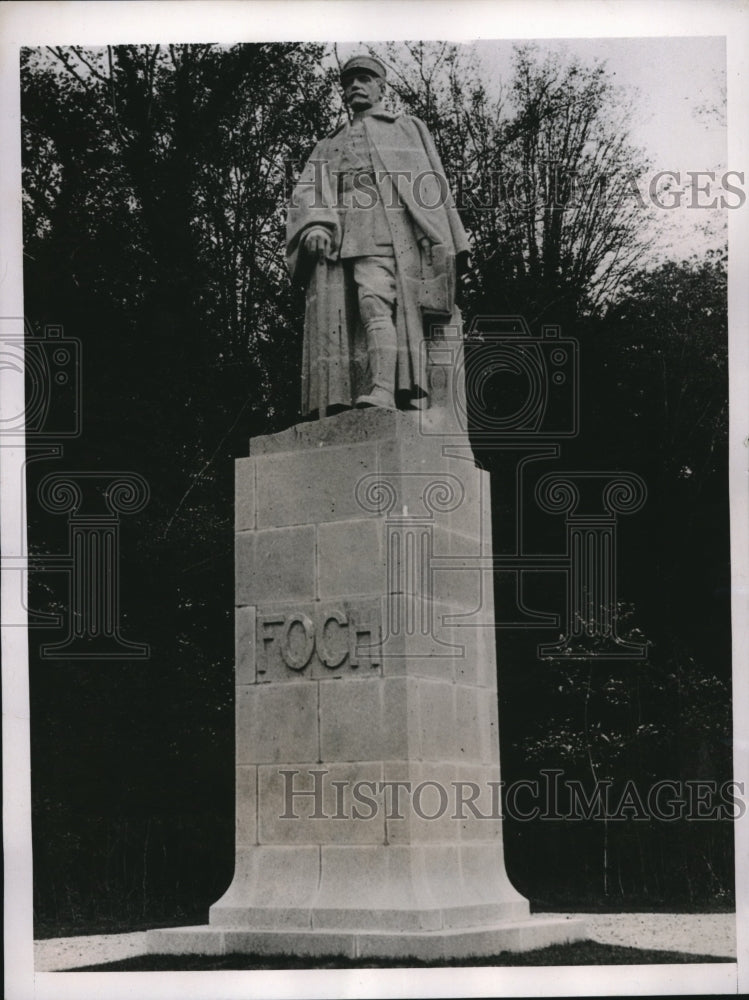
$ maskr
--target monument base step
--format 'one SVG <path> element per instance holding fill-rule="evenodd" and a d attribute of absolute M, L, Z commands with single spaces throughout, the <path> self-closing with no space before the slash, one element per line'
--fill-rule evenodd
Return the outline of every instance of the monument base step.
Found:
<path fill-rule="evenodd" d="M 448 960 L 497 955 L 503 951 L 525 951 L 587 939 L 587 929 L 583 920 L 539 917 L 479 927 L 417 932 L 290 930 L 266 930 L 219 927 L 209 925 L 155 929 L 147 933 L 147 946 L 149 954 L 200 954 L 204 955 L 253 954 L 259 955 L 282 954 L 313 957 L 340 956 L 347 958 Z"/>

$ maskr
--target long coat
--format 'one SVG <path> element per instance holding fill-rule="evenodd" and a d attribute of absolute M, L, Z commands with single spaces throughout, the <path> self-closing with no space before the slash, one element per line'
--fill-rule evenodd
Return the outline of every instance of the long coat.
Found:
<path fill-rule="evenodd" d="M 409 115 L 394 115 L 378 109 L 363 119 L 371 150 L 376 184 L 391 229 L 396 268 L 397 305 L 395 319 L 397 343 L 396 388 L 418 396 L 426 391 L 425 353 L 422 348 L 425 312 L 436 313 L 446 323 L 453 313 L 456 259 L 468 253 L 468 240 L 447 185 L 445 173 L 433 142 L 423 122 Z M 357 394 L 368 389 L 369 374 L 365 335 L 358 313 L 356 291 L 339 256 L 342 237 L 336 175 L 343 154 L 346 125 L 317 143 L 292 193 L 287 220 L 287 261 L 293 280 L 307 284 L 302 381 L 302 410 L 306 413 L 333 405 L 351 406 Z M 300 252 L 306 231 L 313 226 L 325 226 L 333 237 L 329 258 L 319 265 Z M 432 245 L 432 263 L 421 255 L 416 237 L 426 236 Z M 429 297 L 439 282 L 444 294 Z"/>

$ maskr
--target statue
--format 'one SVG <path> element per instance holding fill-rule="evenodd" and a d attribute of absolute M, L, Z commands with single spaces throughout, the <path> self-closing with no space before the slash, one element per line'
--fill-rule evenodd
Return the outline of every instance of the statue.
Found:
<path fill-rule="evenodd" d="M 460 378 L 460 338 L 450 346 L 445 326 L 460 322 L 454 302 L 457 266 L 468 245 L 430 137 L 419 120 L 387 114 L 380 104 L 385 71 L 378 60 L 360 56 L 344 65 L 342 77 L 354 120 L 318 144 L 293 194 L 287 227 L 291 274 L 307 288 L 303 393 L 305 413 L 325 417 L 332 408 L 373 407 L 360 418 L 312 422 L 255 439 L 236 465 L 236 827 L 234 879 L 210 911 L 207 926 L 151 930 L 148 942 L 150 952 L 328 954 L 333 948 L 349 957 L 461 958 L 585 939 L 585 926 L 578 921 L 529 918 L 529 902 L 514 889 L 505 870 L 495 791 L 500 785 L 493 600 L 487 557 L 492 547 L 488 473 L 474 465 L 467 435 L 447 403 Z M 470 777 L 471 799 L 456 787 L 455 807 L 426 813 L 419 803 L 425 775 Z M 412 815 L 388 809 L 413 784 Z M 426 419 L 387 411 L 428 404 Z M 324 786 L 335 785 L 335 816 L 319 809 L 332 799 Z M 427 837 L 422 823 L 442 818 L 436 836 Z M 325 782 L 332 773 L 346 780 Z"/>
<path fill-rule="evenodd" d="M 468 251 L 467 237 L 454 204 L 436 148 L 424 124 L 415 117 L 387 112 L 382 105 L 387 70 L 377 58 L 361 55 L 349 59 L 341 70 L 341 85 L 353 119 L 317 143 L 292 193 L 287 221 L 287 257 L 292 279 L 306 287 L 302 385 L 302 413 L 324 415 L 351 407 L 422 408 L 428 405 L 425 353 L 421 346 L 431 324 L 460 323 L 455 304 L 456 270 L 464 266 Z"/>

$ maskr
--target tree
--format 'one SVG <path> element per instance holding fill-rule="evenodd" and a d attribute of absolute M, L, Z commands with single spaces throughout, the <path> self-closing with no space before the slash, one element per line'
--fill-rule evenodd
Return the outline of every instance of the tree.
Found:
<path fill-rule="evenodd" d="M 637 269 L 628 275 L 617 300 L 610 307 L 606 316 L 608 363 L 615 372 L 619 394 L 634 383 L 638 386 L 637 396 L 627 405 L 633 435 L 653 441 L 653 431 L 658 428 L 652 453 L 655 467 L 663 479 L 693 480 L 695 490 L 702 490 L 711 477 L 722 472 L 728 423 L 727 376 L 727 252 L 718 250 L 681 262 L 668 261 L 651 270 Z"/>
<path fill-rule="evenodd" d="M 118 908 L 124 896 L 138 900 L 138 914 L 163 905 L 153 894 L 186 883 L 184 866 L 206 869 L 206 904 L 219 894 L 231 854 L 232 643 L 232 458 L 246 452 L 246 437 L 296 419 L 302 309 L 289 290 L 284 257 L 284 207 L 289 175 L 331 123 L 330 80 L 321 66 L 322 47 L 301 45 L 193 46 L 27 49 L 21 62 L 27 314 L 36 328 L 55 322 L 82 342 L 83 435 L 65 445 L 64 468 L 130 469 L 144 475 L 152 489 L 149 505 L 128 523 L 120 564 L 127 636 L 151 645 L 150 661 L 115 665 L 33 662 L 36 861 L 50 882 L 39 882 L 40 917 L 49 916 L 55 894 L 76 883 L 80 888 L 78 921 Z M 29 471 L 30 542 L 38 552 L 61 551 L 56 526 L 35 504 L 35 485 L 51 466 L 40 461 Z M 147 855 L 169 849 L 169 888 L 158 882 Z M 215 844 L 218 862 L 207 866 L 204 851 Z M 205 812 L 190 822 L 199 790 Z M 32 656 L 50 635 L 32 635 Z M 62 580 L 57 601 L 68 602 Z M 112 856 L 120 873 L 110 880 Z"/>
<path fill-rule="evenodd" d="M 631 145 L 625 93 L 614 84 L 603 63 L 587 65 L 556 53 L 543 54 L 537 45 L 517 45 L 512 74 L 496 94 L 490 94 L 464 49 L 448 43 L 408 43 L 372 50 L 386 61 L 398 105 L 426 121 L 453 179 L 464 221 L 473 238 L 473 267 L 465 298 L 468 312 L 523 314 L 534 329 L 544 322 L 569 324 L 583 315 L 599 314 L 649 244 L 642 225 L 640 203 L 631 186 L 648 166 L 643 155 Z"/>
<path fill-rule="evenodd" d="M 666 262 L 651 271 L 635 270 L 602 324 L 601 336 L 591 346 L 591 363 L 597 365 L 602 377 L 601 398 L 608 393 L 603 427 L 615 420 L 618 428 L 615 450 L 622 462 L 638 468 L 648 484 L 648 501 L 644 511 L 642 555 L 646 554 L 652 570 L 640 583 L 643 602 L 653 610 L 648 627 L 654 634 L 678 636 L 698 645 L 693 654 L 699 662 L 714 660 L 719 672 L 727 674 L 730 646 L 728 595 L 729 564 L 727 467 L 728 409 L 727 280 L 725 252 L 716 251 L 680 263 Z"/>

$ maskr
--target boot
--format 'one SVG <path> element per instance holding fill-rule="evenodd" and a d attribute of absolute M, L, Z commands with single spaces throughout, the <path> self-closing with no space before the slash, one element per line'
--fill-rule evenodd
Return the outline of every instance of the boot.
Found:
<path fill-rule="evenodd" d="M 392 321 L 386 316 L 370 319 L 366 325 L 368 348 L 373 385 L 369 393 L 361 395 L 356 399 L 355 406 L 360 408 L 372 406 L 394 410 L 396 408 L 394 396 L 396 356 L 396 332 Z"/>

